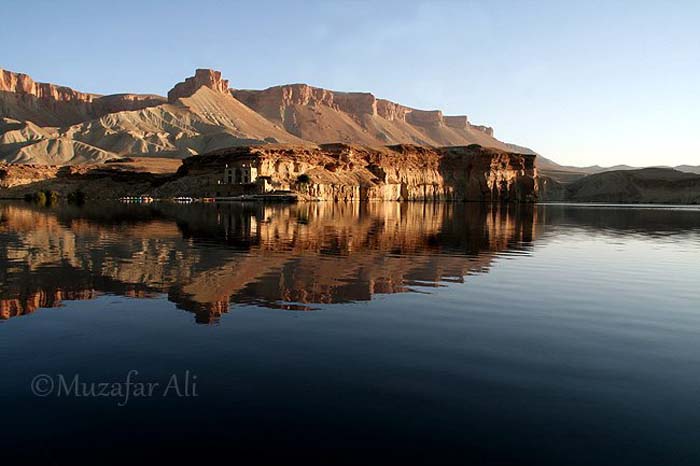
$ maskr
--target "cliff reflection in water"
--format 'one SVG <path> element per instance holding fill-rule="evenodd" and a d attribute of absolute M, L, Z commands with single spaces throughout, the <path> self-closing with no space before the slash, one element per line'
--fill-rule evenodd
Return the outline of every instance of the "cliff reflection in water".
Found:
<path fill-rule="evenodd" d="M 53 209 L 37 208 L 23 203 L 0 204 L 0 314 L 3 319 L 30 313 L 41 307 L 57 307 L 65 300 L 92 299 L 104 293 L 143 298 L 165 295 L 180 308 L 195 313 L 197 323 L 215 322 L 235 302 L 292 310 L 309 310 L 320 304 L 370 300 L 374 294 L 408 292 L 418 286 L 437 286 L 450 282 L 462 282 L 469 274 L 487 272 L 496 254 L 526 254 L 534 238 L 536 210 L 531 206 L 501 206 L 492 208 L 475 204 L 405 203 L 262 205 L 172 205 L 131 206 L 118 204 L 97 204 L 81 208 L 66 206 Z"/>

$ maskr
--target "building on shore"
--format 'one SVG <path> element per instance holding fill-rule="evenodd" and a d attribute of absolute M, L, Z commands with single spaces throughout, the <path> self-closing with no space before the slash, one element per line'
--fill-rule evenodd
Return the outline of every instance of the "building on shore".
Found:
<path fill-rule="evenodd" d="M 240 196 L 238 195 L 267 193 L 274 190 L 271 176 L 260 176 L 256 158 L 242 158 L 226 164 L 223 170 L 223 174 L 222 178 L 218 179 L 215 188 L 215 195 L 219 197 Z"/>

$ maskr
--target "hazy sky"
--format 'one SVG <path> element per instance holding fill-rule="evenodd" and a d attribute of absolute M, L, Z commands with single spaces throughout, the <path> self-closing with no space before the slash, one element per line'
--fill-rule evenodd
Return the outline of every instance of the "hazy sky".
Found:
<path fill-rule="evenodd" d="M 581 165 L 625 163 L 635 165 L 700 163 L 700 1 L 539 1 L 421 2 L 369 3 L 313 2 L 117 1 L 1 1 L 2 23 L 0 30 L 0 67 L 29 74 L 34 78 L 97 93 L 138 92 L 163 94 L 199 66 L 221 70 L 233 88 L 261 88 L 284 83 L 301 82 L 337 90 L 364 91 L 417 108 L 443 110 L 447 114 L 467 114 L 474 123 L 494 126 L 498 138 L 530 147 L 560 163 Z"/>

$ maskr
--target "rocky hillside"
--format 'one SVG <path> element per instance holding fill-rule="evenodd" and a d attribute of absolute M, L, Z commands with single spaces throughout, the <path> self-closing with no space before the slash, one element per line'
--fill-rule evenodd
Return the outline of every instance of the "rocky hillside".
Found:
<path fill-rule="evenodd" d="M 471 124 L 466 116 L 448 116 L 437 110 L 426 111 L 414 109 L 364 93 L 343 93 L 299 84 L 280 86 L 260 91 L 231 89 L 218 71 L 199 69 L 193 76 L 174 86 L 166 98 L 152 95 L 124 94 L 101 96 L 51 84 L 34 82 L 28 75 L 0 70 L 0 160 L 12 163 L 26 163 L 46 165 L 71 165 L 103 162 L 113 158 L 127 156 L 151 156 L 180 158 L 228 147 L 280 143 L 314 146 L 318 144 L 341 142 L 377 146 L 392 144 L 413 144 L 437 146 L 453 146 L 475 144 L 508 150 L 508 146 L 494 138 L 492 128 Z"/>
<path fill-rule="evenodd" d="M 70 88 L 47 83 L 37 83 L 28 75 L 0 69 L 0 117 L 8 118 L 21 121 L 28 121 L 38 126 L 66 126 L 100 117 L 106 114 L 130 110 L 136 110 L 162 104 L 166 101 L 163 97 L 152 95 L 130 94 L 120 94 L 104 96 L 76 91 Z"/>
<path fill-rule="evenodd" d="M 492 128 L 472 125 L 466 116 L 446 116 L 439 110 L 426 111 L 413 109 L 387 100 L 377 98 L 369 93 L 354 93 L 336 92 L 300 84 L 273 87 L 262 91 L 242 90 L 232 90 L 233 96 L 275 124 L 284 127 L 288 132 L 303 139 L 319 143 L 342 142 L 369 145 L 380 145 L 403 143 L 437 146 L 478 144 L 505 149 L 506 145 L 494 139 Z"/>
<path fill-rule="evenodd" d="M 599 173 L 587 176 L 569 184 L 558 183 L 554 180 L 545 176 L 539 180 L 541 197 L 546 200 L 581 202 L 630 203 L 700 204 L 700 175 L 680 171 L 668 168 L 647 168 L 643 169 L 619 170 Z"/>

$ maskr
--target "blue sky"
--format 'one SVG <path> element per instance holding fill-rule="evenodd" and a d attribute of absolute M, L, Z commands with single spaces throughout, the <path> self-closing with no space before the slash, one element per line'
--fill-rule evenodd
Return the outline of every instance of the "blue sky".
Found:
<path fill-rule="evenodd" d="M 606 165 L 700 164 L 700 1 L 659 2 L 625 1 L 550 2 L 546 1 L 414 2 L 249 2 L 183 1 L 55 2 L 3 0 L 0 10 L 4 17 L 0 35 L 0 67 L 30 74 L 34 79 L 71 86 L 79 90 L 100 93 L 137 92 L 163 94 L 198 67 L 220 69 L 234 88 L 261 88 L 283 83 L 302 82 L 337 90 L 361 90 L 417 108 L 444 110 L 448 114 L 467 114 L 474 123 L 492 125 L 500 139 L 525 145 L 563 164 Z"/>

